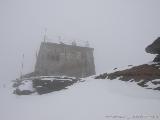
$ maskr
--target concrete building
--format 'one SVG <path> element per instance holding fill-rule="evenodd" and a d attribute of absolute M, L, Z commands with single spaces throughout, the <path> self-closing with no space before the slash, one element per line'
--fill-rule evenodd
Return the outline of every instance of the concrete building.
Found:
<path fill-rule="evenodd" d="M 61 44 L 46 42 L 42 42 L 40 48 L 37 58 L 37 59 L 34 72 L 39 75 L 62 75 L 78 77 L 85 77 L 90 76 L 95 74 L 95 68 L 93 52 L 95 50 L 92 48 L 86 47 L 76 46 L 76 44 L 69 45 L 61 43 Z"/>

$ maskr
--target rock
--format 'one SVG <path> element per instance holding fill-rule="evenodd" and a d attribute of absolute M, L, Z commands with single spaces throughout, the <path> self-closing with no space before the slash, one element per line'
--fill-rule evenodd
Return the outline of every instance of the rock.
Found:
<path fill-rule="evenodd" d="M 14 89 L 15 87 L 14 94 L 21 95 L 29 95 L 35 92 L 36 92 L 41 95 L 42 94 L 51 93 L 49 92 L 64 90 L 62 89 L 67 89 L 67 87 L 72 85 L 78 81 L 80 81 L 80 79 L 78 78 L 73 77 L 59 76 L 39 76 L 35 77 L 24 78 L 21 80 L 15 80 L 13 84 Z"/>
<path fill-rule="evenodd" d="M 160 37 L 158 37 L 151 45 L 147 46 L 145 50 L 147 53 L 156 54 L 160 54 Z"/>
<path fill-rule="evenodd" d="M 160 55 L 158 55 L 154 58 L 153 62 L 160 62 Z"/>
<path fill-rule="evenodd" d="M 160 70 L 159 63 L 154 63 L 152 64 L 145 64 L 137 66 L 133 66 L 132 68 L 129 67 L 128 69 L 116 71 L 111 73 L 105 74 L 107 73 L 101 74 L 100 75 L 95 77 L 95 79 L 105 79 L 107 78 L 109 80 L 117 80 L 133 82 L 138 83 L 136 84 L 147 89 L 150 89 L 146 87 L 148 87 L 148 82 L 152 82 L 153 85 L 160 85 L 160 81 L 155 81 L 156 79 L 160 79 Z M 158 90 L 160 89 L 160 87 L 155 88 L 151 86 L 151 89 Z"/>
<path fill-rule="evenodd" d="M 152 81 L 153 84 L 156 85 L 160 84 L 160 81 Z"/>
<path fill-rule="evenodd" d="M 128 65 L 128 67 L 134 66 L 132 65 Z"/>
<path fill-rule="evenodd" d="M 21 90 L 17 88 L 16 91 L 15 89 L 13 93 L 19 95 L 29 95 L 35 92 L 28 90 Z"/>
<path fill-rule="evenodd" d="M 132 67 L 132 68 L 127 69 L 119 71 L 116 71 L 112 73 L 107 74 L 105 73 L 95 77 L 98 79 L 103 79 L 107 78 L 111 80 L 114 79 L 116 79 L 120 77 L 120 80 L 127 81 L 132 79 L 137 80 L 137 82 L 143 79 L 143 80 L 147 80 L 160 79 L 160 71 L 159 67 L 156 67 L 157 64 L 156 63 L 151 65 L 145 64 L 141 65 Z"/>
<path fill-rule="evenodd" d="M 37 93 L 41 95 L 42 94 L 51 93 L 49 92 L 64 90 L 62 89 L 66 89 L 66 87 L 70 86 L 76 82 L 78 81 L 76 80 L 71 80 L 73 81 L 69 80 L 57 80 L 59 79 L 55 80 L 51 81 L 53 80 L 41 80 L 35 79 L 37 80 L 33 80 L 33 87 L 36 89 Z"/>
<path fill-rule="evenodd" d="M 100 75 L 95 77 L 95 79 L 103 79 L 107 78 L 108 74 L 106 73 L 102 74 L 100 74 Z"/>
<path fill-rule="evenodd" d="M 12 86 L 12 87 L 16 88 L 21 85 L 22 85 L 22 81 L 21 81 L 18 79 L 17 79 L 12 82 L 14 82 Z"/>
<path fill-rule="evenodd" d="M 149 85 L 146 85 L 147 81 L 144 80 L 144 81 L 137 83 L 139 86 L 143 87 L 147 87 Z"/>
<path fill-rule="evenodd" d="M 160 79 L 160 37 L 159 37 L 150 45 L 145 49 L 147 53 L 156 54 L 158 54 L 155 58 L 152 63 L 139 65 L 139 66 L 128 65 L 128 68 L 120 70 L 116 68 L 112 69 L 115 70 L 117 70 L 116 71 L 106 74 L 108 73 L 101 74 L 95 77 L 95 79 L 106 79 L 107 77 L 107 80 L 117 80 L 133 82 L 138 83 L 136 84 L 147 89 L 160 90 L 159 84 L 160 86 L 160 81 L 155 81 L 156 79 Z M 151 88 L 147 88 L 150 86 L 148 85 L 150 82 L 152 83 Z M 156 89 L 155 87 L 156 85 Z"/>
<path fill-rule="evenodd" d="M 152 44 L 146 47 L 145 51 L 148 53 L 155 54 L 159 54 L 154 58 L 153 62 L 160 62 L 160 37 L 158 37 Z"/>
<path fill-rule="evenodd" d="M 114 70 L 118 69 L 116 68 L 112 69 Z"/>
<path fill-rule="evenodd" d="M 154 88 L 154 90 L 159 90 L 160 92 L 160 87 L 156 87 L 158 88 Z"/>

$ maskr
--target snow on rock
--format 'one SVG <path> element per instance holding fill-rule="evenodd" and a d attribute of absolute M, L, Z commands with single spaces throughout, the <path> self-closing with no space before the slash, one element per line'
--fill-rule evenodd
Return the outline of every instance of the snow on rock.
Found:
<path fill-rule="evenodd" d="M 39 94 L 45 94 L 50 92 L 57 91 L 65 89 L 69 86 L 74 84 L 75 83 L 81 79 L 79 79 L 74 77 L 60 76 L 37 76 L 35 77 L 23 78 L 19 80 L 18 78 L 16 81 L 14 81 L 13 87 L 15 87 L 14 93 L 18 95 L 29 95 L 36 92 Z"/>
<path fill-rule="evenodd" d="M 102 79 L 113 80 L 117 80 L 117 79 L 121 81 L 131 82 L 135 82 L 138 85 L 145 88 L 149 89 L 158 90 L 160 91 L 160 81 L 157 81 L 155 80 L 160 79 L 160 63 L 155 62 L 152 62 L 148 63 L 136 66 L 131 66 L 127 67 L 124 69 L 118 69 L 118 68 L 111 72 L 107 72 L 96 76 L 95 79 Z"/>

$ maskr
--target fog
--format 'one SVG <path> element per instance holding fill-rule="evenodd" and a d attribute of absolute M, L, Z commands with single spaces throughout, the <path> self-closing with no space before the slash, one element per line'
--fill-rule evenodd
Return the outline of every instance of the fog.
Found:
<path fill-rule="evenodd" d="M 52 39 L 51 42 L 57 41 L 59 35 L 61 36 L 61 40 L 70 42 L 73 40 L 84 42 L 89 40 L 90 46 L 94 48 L 94 53 L 96 68 L 97 73 L 101 72 L 105 72 L 110 69 L 117 67 L 126 66 L 130 64 L 139 64 L 151 61 L 153 59 L 153 55 L 150 55 L 144 52 L 146 46 L 148 45 L 160 35 L 160 13 L 160 1 L 158 0 L 0 0 L 0 56 L 0 81 L 11 80 L 17 78 L 20 74 L 20 68 L 22 60 L 22 54 L 24 54 L 24 68 L 23 73 L 27 73 L 33 71 L 35 62 L 35 54 L 43 40 L 44 33 L 44 29 L 47 28 L 47 36 Z"/>

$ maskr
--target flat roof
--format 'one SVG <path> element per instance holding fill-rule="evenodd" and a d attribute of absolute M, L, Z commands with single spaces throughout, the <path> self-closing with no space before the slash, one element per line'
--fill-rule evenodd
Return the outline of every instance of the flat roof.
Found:
<path fill-rule="evenodd" d="M 41 42 L 41 44 L 49 46 L 58 46 L 62 47 L 62 46 L 76 48 L 85 49 L 89 49 L 94 50 L 94 48 L 87 47 L 75 45 L 71 45 L 63 43 L 59 43 L 45 42 Z"/>

